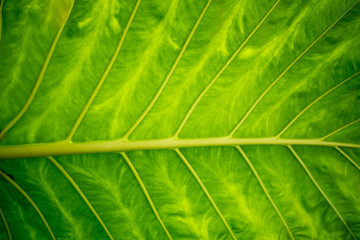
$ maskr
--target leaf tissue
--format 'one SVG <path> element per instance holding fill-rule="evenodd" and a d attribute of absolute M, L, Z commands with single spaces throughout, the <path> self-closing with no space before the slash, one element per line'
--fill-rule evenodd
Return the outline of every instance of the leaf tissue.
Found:
<path fill-rule="evenodd" d="M 360 240 L 360 0 L 258 0 L 93 0 L 0 0 L 0 217 L 0 239 L 73 239 L 77 240 L 120 239 L 273 239 Z"/>

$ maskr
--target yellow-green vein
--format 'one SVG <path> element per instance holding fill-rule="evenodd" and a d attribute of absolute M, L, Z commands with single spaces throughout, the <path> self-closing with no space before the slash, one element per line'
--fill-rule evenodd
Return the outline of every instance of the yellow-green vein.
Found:
<path fill-rule="evenodd" d="M 7 232 L 8 238 L 10 240 L 12 240 L 12 237 L 11 232 L 9 227 L 5 216 L 1 208 L 0 209 L 0 215 L 3 222 L 5 226 Z"/>
<path fill-rule="evenodd" d="M 360 148 L 360 144 L 321 141 L 317 139 L 286 139 L 264 138 L 231 138 L 222 137 L 218 138 L 180 139 L 168 138 L 170 139 L 146 140 L 127 141 L 122 139 L 116 140 L 70 143 L 62 142 L 47 143 L 16 145 L 0 146 L 0 159 L 7 159 L 33 157 L 42 157 L 64 155 L 75 154 L 115 152 L 142 150 L 167 149 L 195 147 L 224 146 L 249 145 L 280 145 L 284 146 L 291 145 L 302 145 L 319 146 Z"/>
<path fill-rule="evenodd" d="M 171 77 L 180 60 L 184 53 L 196 30 L 209 6 L 212 0 L 208 0 L 196 22 L 193 27 L 190 33 L 178 55 L 175 61 L 160 87 L 155 95 L 149 104 L 136 121 L 125 134 L 122 139 L 127 139 L 137 127 L 143 120 L 152 108 L 157 100 L 161 94 L 167 83 Z"/>
<path fill-rule="evenodd" d="M 129 158 L 126 154 L 125 152 L 120 152 L 121 155 L 131 170 L 141 188 L 149 203 L 156 217 L 163 229 L 169 239 L 171 240 L 172 238 L 166 227 L 161 218 L 150 196 L 141 178 L 136 169 Z"/>
<path fill-rule="evenodd" d="M 271 13 L 277 5 L 278 4 L 280 0 L 278 0 L 261 20 L 257 25 L 241 44 L 231 57 L 228 60 L 225 64 L 215 76 L 208 84 L 205 88 L 200 94 L 194 102 L 186 114 L 184 118 L 176 131 L 174 135 L 174 138 L 178 137 L 178 136 L 185 124 L 196 107 L 201 100 L 207 92 L 213 85 L 217 80 L 239 53 L 250 39 L 260 27 L 262 24 Z"/>
<path fill-rule="evenodd" d="M 309 104 L 296 115 L 281 131 L 277 134 L 275 138 L 279 138 L 297 119 L 306 111 L 310 108 L 316 103 L 333 91 L 350 80 L 356 76 L 360 74 L 360 72 L 357 72 L 341 82 L 324 93 Z"/>
<path fill-rule="evenodd" d="M 275 210 L 278 215 L 283 223 L 286 229 L 292 240 L 294 240 L 294 237 L 281 213 L 280 212 L 275 203 L 271 197 L 267 189 L 253 165 L 250 160 L 240 146 L 235 146 L 235 147 L 240 153 L 245 160 L 248 165 L 251 169 L 253 173 L 258 181 L 265 194 Z"/>
<path fill-rule="evenodd" d="M 360 166 L 348 155 L 341 149 L 337 146 L 333 147 L 339 152 L 348 160 L 359 170 L 360 170 Z"/>
<path fill-rule="evenodd" d="M 307 167 L 296 152 L 292 147 L 291 145 L 288 145 L 289 150 L 290 150 L 295 157 L 302 166 L 309 177 L 316 187 L 326 200 L 333 209 L 337 215 L 343 223 L 354 239 L 357 239 L 353 232 L 351 230 L 346 222 L 343 218 L 339 211 L 337 209 L 317 182 Z"/>
<path fill-rule="evenodd" d="M 320 139 L 322 141 L 334 135 L 350 126 L 355 124 L 356 123 L 360 121 L 360 117 L 359 119 L 357 119 L 339 128 L 328 134 Z"/>
<path fill-rule="evenodd" d="M 26 198 L 38 214 L 45 225 L 50 234 L 52 239 L 55 240 L 57 240 L 56 239 L 47 221 L 38 207 L 29 195 L 14 181 L 8 176 L 0 170 L 0 175 L 14 187 Z"/>
<path fill-rule="evenodd" d="M 190 164 L 185 157 L 178 148 L 175 148 L 174 150 L 178 155 L 187 167 L 194 177 L 202 189 L 208 199 L 216 212 L 219 216 L 221 220 L 230 234 L 233 239 L 237 239 L 234 234 L 223 215 L 217 206 L 215 202 L 211 196 L 207 189 L 203 183 L 200 178 Z"/>
<path fill-rule="evenodd" d="M 31 92 L 31 93 L 26 102 L 20 111 L 4 128 L 0 133 L 0 139 L 15 125 L 24 114 L 27 110 L 32 102 L 39 88 L 46 71 L 49 63 L 50 61 L 59 39 L 68 20 L 74 5 L 74 0 L 73 0 L 70 7 L 69 11 L 63 23 L 60 27 L 51 46 L 44 63 L 39 75 Z"/>
<path fill-rule="evenodd" d="M 326 33 L 344 17 L 353 7 L 357 5 L 359 1 L 357 1 L 338 18 L 320 35 L 299 55 L 284 69 L 281 73 L 265 90 L 252 105 L 250 108 L 243 117 L 238 123 L 232 131 L 230 132 L 229 137 L 232 137 L 239 128 L 252 112 L 255 108 L 257 105 L 263 98 L 272 88 L 288 71 L 291 67 L 295 65 L 298 61 L 300 59 L 323 37 Z"/>
<path fill-rule="evenodd" d="M 125 28 L 115 51 L 106 69 L 98 83 L 89 99 L 83 109 L 75 123 L 67 137 L 66 141 L 71 141 L 72 138 L 76 131 L 91 105 L 101 88 L 111 69 L 116 59 L 124 41 L 128 31 L 136 13 L 141 1 L 142 0 L 138 0 L 134 8 Z"/>
<path fill-rule="evenodd" d="M 61 165 L 54 157 L 48 157 L 48 159 L 65 177 L 75 189 L 84 201 L 91 211 L 95 216 L 107 234 L 111 240 L 113 240 L 114 239 L 108 229 L 104 223 L 101 218 L 93 207 L 92 205 L 84 194 L 81 190 L 77 184 L 73 179 Z"/>

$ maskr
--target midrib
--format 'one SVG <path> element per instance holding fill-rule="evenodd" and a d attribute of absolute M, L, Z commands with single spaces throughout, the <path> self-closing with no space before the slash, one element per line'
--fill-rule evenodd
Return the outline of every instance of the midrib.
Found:
<path fill-rule="evenodd" d="M 254 145 L 282 145 L 286 146 L 291 145 L 328 146 L 329 147 L 343 147 L 360 148 L 360 144 L 322 141 L 318 139 L 288 139 L 266 138 L 239 138 L 220 137 L 216 138 L 207 138 L 185 139 L 172 138 L 155 140 L 141 140 L 131 141 L 122 139 L 118 140 L 97 141 L 87 142 L 66 142 L 64 141 L 58 142 L 20 145 L 0 146 L 0 159 L 55 156 L 75 154 L 98 153 L 117 152 L 121 152 L 141 150 L 168 149 L 198 147 L 221 146 Z"/>

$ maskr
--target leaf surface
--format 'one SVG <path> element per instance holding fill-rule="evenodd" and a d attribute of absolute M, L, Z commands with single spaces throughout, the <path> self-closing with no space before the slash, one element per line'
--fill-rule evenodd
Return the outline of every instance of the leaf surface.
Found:
<path fill-rule="evenodd" d="M 360 239 L 360 5 L 358 0 L 330 1 L 247 0 L 241 1 L 204 0 L 164 1 L 137 0 L 73 1 L 34 0 L 6 1 L 1 2 L 0 75 L 0 172 L 1 186 L 0 217 L 0 239 Z"/>

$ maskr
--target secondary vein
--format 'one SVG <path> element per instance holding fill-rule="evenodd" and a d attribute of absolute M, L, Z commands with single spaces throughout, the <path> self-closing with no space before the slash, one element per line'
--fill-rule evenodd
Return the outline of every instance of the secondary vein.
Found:
<path fill-rule="evenodd" d="M 170 234 L 160 216 L 152 200 L 150 195 L 147 190 L 142 180 L 135 167 L 132 163 L 128 156 L 127 156 L 125 152 L 120 152 L 121 155 L 131 170 L 142 190 L 152 209 L 156 217 L 163 229 L 165 233 L 170 240 L 172 240 L 172 238 Z"/>
<path fill-rule="evenodd" d="M 277 135 L 276 138 L 278 138 L 296 121 L 299 117 L 316 103 L 320 101 L 323 98 L 341 86 L 356 76 L 360 74 L 360 72 L 357 72 L 344 80 L 324 93 L 309 104 L 294 117 Z"/>
<path fill-rule="evenodd" d="M 109 237 L 112 240 L 114 239 L 106 226 L 101 218 L 93 207 L 92 205 L 74 180 L 67 172 L 62 166 L 59 162 L 58 163 L 54 157 L 48 157 L 48 160 L 62 173 L 69 182 L 75 189 L 84 201 L 91 211 L 95 216 L 99 222 L 101 226 L 102 226 Z"/>
<path fill-rule="evenodd" d="M 345 221 L 340 213 L 332 202 L 317 182 L 305 164 L 301 159 L 299 155 L 296 152 L 291 145 L 288 145 L 289 150 L 290 150 L 295 157 L 304 169 L 311 180 L 316 187 L 326 200 L 335 212 L 339 218 L 343 223 L 354 239 L 357 239 L 353 232 L 352 231 L 349 227 L 346 221 Z"/>
<path fill-rule="evenodd" d="M 237 239 L 234 234 L 232 230 L 221 212 L 205 186 L 189 162 L 188 162 L 186 158 L 178 148 L 175 148 L 174 150 L 178 155 L 187 167 L 202 189 L 204 193 L 210 202 L 216 212 L 225 226 L 232 238 L 235 240 Z"/>
<path fill-rule="evenodd" d="M 355 124 L 360 121 L 360 117 L 359 119 L 357 119 L 343 126 L 321 138 L 321 140 L 324 140 L 332 136 L 345 129 Z"/>
<path fill-rule="evenodd" d="M 229 137 L 232 137 L 235 133 L 245 121 L 255 108 L 257 105 L 272 88 L 297 62 L 323 37 L 326 33 L 342 19 L 351 9 L 357 5 L 359 1 L 357 1 L 338 18 L 321 34 L 299 55 L 286 67 L 283 71 L 265 90 L 252 105 L 250 108 L 243 117 L 238 123 L 232 131 L 230 132 Z"/>
<path fill-rule="evenodd" d="M 341 149 L 337 146 L 333 147 L 339 152 L 348 160 L 359 170 L 360 170 L 360 166 L 348 155 Z"/>
<path fill-rule="evenodd" d="M 70 8 L 65 20 L 59 29 L 51 46 L 44 63 L 37 80 L 36 81 L 31 93 L 23 107 L 20 111 L 4 128 L 0 133 L 0 139 L 16 124 L 25 113 L 28 109 L 32 102 L 39 88 L 46 71 L 49 63 L 53 55 L 53 53 L 55 49 L 59 39 L 68 20 L 73 8 L 75 0 L 72 0 Z"/>
<path fill-rule="evenodd" d="M 0 175 L 14 187 L 26 198 L 33 207 L 38 214 L 45 225 L 50 234 L 52 239 L 55 240 L 57 240 L 56 239 L 47 221 L 38 207 L 29 195 L 14 181 L 8 176 L 0 170 Z"/>
<path fill-rule="evenodd" d="M 248 165 L 252 171 L 258 181 L 266 196 L 275 210 L 278 215 L 283 223 L 292 240 L 294 240 L 294 237 L 287 223 L 271 197 L 267 189 L 253 165 L 250 160 L 240 146 L 235 146 L 235 147 L 240 153 L 245 160 Z"/>
<path fill-rule="evenodd" d="M 127 139 L 147 115 L 154 105 L 160 96 L 165 87 L 167 83 L 171 77 L 178 64 L 186 49 L 197 28 L 206 12 L 212 0 L 208 0 L 208 1 L 196 22 L 193 27 L 189 35 L 184 44 L 175 61 L 160 87 L 155 95 L 152 100 L 136 121 L 125 134 L 122 139 Z"/>
<path fill-rule="evenodd" d="M 141 1 L 142 0 L 138 0 L 134 8 L 126 26 L 123 32 L 119 42 L 115 51 L 106 69 L 94 90 L 88 101 L 84 107 L 78 118 L 75 123 L 67 137 L 66 141 L 71 141 L 72 138 L 87 112 L 91 105 L 101 88 L 111 69 L 116 59 L 124 41 L 128 31 L 136 13 Z"/>
<path fill-rule="evenodd" d="M 262 24 L 271 13 L 277 5 L 278 4 L 280 0 L 278 0 L 261 20 L 258 24 L 241 44 L 238 48 L 228 60 L 225 64 L 203 90 L 194 102 L 186 114 L 184 118 L 180 124 L 173 137 L 177 137 L 180 133 L 185 124 L 196 107 L 201 100 L 207 92 L 213 85 L 227 68 L 230 64 L 244 47 L 246 44 L 255 33 L 260 27 Z"/>
<path fill-rule="evenodd" d="M 0 209 L 0 215 L 3 222 L 5 226 L 7 232 L 8 238 L 10 240 L 12 240 L 12 235 L 10 229 L 8 225 L 8 223 L 4 214 L 1 208 Z"/>

